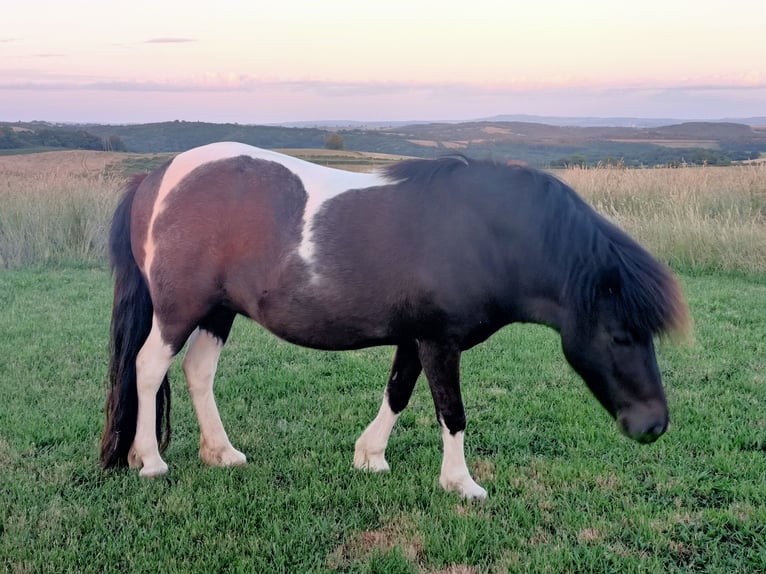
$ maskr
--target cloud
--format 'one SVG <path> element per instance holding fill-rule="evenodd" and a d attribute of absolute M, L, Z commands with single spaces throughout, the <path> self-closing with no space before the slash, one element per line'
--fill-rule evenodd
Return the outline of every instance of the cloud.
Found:
<path fill-rule="evenodd" d="M 194 38 L 178 37 L 158 37 L 146 40 L 141 43 L 146 44 L 171 44 L 184 43 L 197 42 L 198 40 Z"/>

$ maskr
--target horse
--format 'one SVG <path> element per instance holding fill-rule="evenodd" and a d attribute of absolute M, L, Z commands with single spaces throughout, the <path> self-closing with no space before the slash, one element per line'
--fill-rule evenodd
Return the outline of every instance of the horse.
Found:
<path fill-rule="evenodd" d="M 564 356 L 625 435 L 643 444 L 655 441 L 668 428 L 668 409 L 655 352 L 655 335 L 685 333 L 690 321 L 682 289 L 670 270 L 553 175 L 527 167 L 453 155 L 436 159 L 406 159 L 373 173 L 354 173 L 325 167 L 240 143 L 222 142 L 187 150 L 153 172 L 130 180 L 113 216 L 108 244 L 115 285 L 110 334 L 109 386 L 100 458 L 102 468 L 129 466 L 149 478 L 169 471 L 161 455 L 170 439 L 170 388 L 166 371 L 185 344 L 182 366 L 200 426 L 200 459 L 209 466 L 245 465 L 246 456 L 232 446 L 217 410 L 212 388 L 218 360 L 236 315 L 246 316 L 287 342 L 320 350 L 349 350 L 388 344 L 396 349 L 378 414 L 355 443 L 353 467 L 377 472 L 390 469 L 384 453 L 394 424 L 407 405 L 422 370 L 430 388 L 444 445 L 439 484 L 467 498 L 484 499 L 488 493 L 471 478 L 464 454 L 466 419 L 460 388 L 460 355 L 509 323 L 530 322 L 549 326 L 559 332 Z"/>

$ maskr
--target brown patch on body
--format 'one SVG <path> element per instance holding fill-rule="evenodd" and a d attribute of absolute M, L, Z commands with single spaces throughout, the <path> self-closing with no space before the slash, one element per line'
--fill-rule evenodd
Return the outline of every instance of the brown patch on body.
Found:
<path fill-rule="evenodd" d="M 147 278 L 164 340 L 179 348 L 193 328 L 212 310 L 221 305 L 259 320 L 259 294 L 269 291 L 277 281 L 287 254 L 297 246 L 306 194 L 300 179 L 282 165 L 268 161 L 239 156 L 200 165 L 179 179 L 177 184 L 161 199 L 158 191 L 163 178 L 161 170 L 147 177 L 136 196 L 132 216 L 132 240 L 139 265 Z"/>

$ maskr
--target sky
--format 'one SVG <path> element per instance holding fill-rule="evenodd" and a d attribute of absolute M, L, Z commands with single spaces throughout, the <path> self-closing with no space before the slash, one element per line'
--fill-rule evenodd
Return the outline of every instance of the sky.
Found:
<path fill-rule="evenodd" d="M 0 21 L 0 121 L 30 121 L 130 123 L 172 120 L 231 122 L 248 124 L 328 120 L 387 121 L 474 119 L 502 114 L 699 119 L 766 116 L 766 3 L 762 0 L 642 0 L 637 2 L 550 0 L 384 0 L 220 0 L 195 3 L 185 0 L 110 2 L 102 0 L 25 0 L 6 3 Z"/>

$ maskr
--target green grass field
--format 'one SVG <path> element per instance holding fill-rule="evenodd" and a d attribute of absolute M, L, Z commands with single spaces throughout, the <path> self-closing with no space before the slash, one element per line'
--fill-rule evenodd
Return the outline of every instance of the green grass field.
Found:
<path fill-rule="evenodd" d="M 97 461 L 106 379 L 111 286 L 109 273 L 99 265 L 57 268 L 6 270 L 0 277 L 0 572 L 415 572 L 419 573 L 532 572 L 757 572 L 766 570 L 766 279 L 762 274 L 682 276 L 696 323 L 696 342 L 682 347 L 660 345 L 660 359 L 673 419 L 670 431 L 654 445 L 642 447 L 623 438 L 563 360 L 555 333 L 539 326 L 513 325 L 463 357 L 464 395 L 468 414 L 467 457 L 476 479 L 490 491 L 486 504 L 470 504 L 442 491 L 437 480 L 441 458 L 440 438 L 426 384 L 421 380 L 391 439 L 388 456 L 392 471 L 379 476 L 351 469 L 354 440 L 377 412 L 392 351 L 386 348 L 336 354 L 310 351 L 278 341 L 251 322 L 239 319 L 221 360 L 217 388 L 219 407 L 233 443 L 248 455 L 249 465 L 232 469 L 206 469 L 197 458 L 198 428 L 178 365 L 172 371 L 174 435 L 166 456 L 171 471 L 165 479 L 143 480 L 133 471 L 100 472 Z"/>

